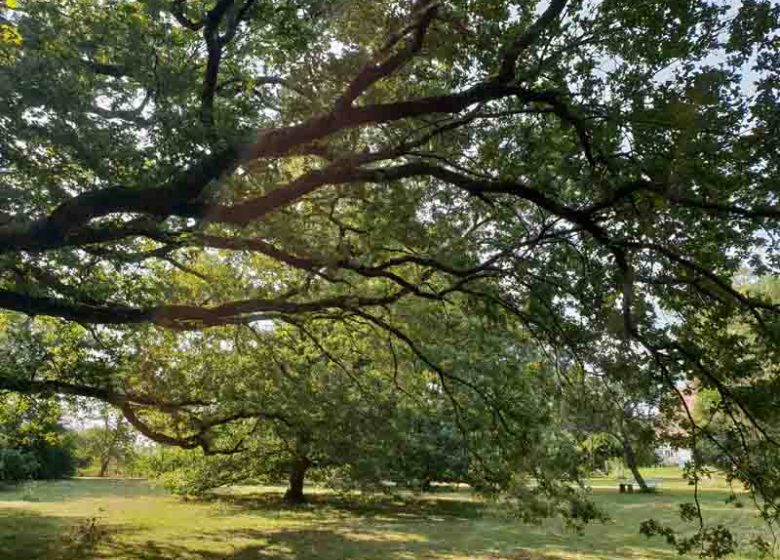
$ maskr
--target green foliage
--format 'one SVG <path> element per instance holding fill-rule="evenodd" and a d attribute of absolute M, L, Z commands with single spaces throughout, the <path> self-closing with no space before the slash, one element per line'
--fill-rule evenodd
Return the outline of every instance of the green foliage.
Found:
<path fill-rule="evenodd" d="M 0 450 L 0 480 L 4 482 L 18 482 L 32 478 L 39 471 L 40 466 L 34 454 L 16 449 L 4 448 Z"/>
<path fill-rule="evenodd" d="M 53 443 L 49 443 L 42 445 L 36 447 L 33 452 L 35 454 L 40 466 L 35 473 L 35 478 L 44 479 L 57 479 L 71 476 L 75 474 L 78 461 L 76 456 L 77 444 L 74 433 L 62 428 L 57 435 L 57 440 Z"/>
<path fill-rule="evenodd" d="M 153 446 L 137 454 L 134 466 L 138 473 L 144 476 L 158 480 L 165 488 L 177 495 L 200 496 L 213 489 L 229 484 L 269 481 L 256 478 L 258 473 L 253 469 L 253 465 L 260 462 L 253 462 L 251 455 L 235 456 L 205 456 L 200 452 L 157 446 Z M 268 467 L 260 463 L 264 468 Z"/>
<path fill-rule="evenodd" d="M 780 269 L 777 186 L 780 175 L 780 59 L 777 55 L 780 7 L 768 0 L 535 1 L 354 2 L 254 0 L 29 0 L 0 7 L 0 386 L 21 395 L 93 397 L 115 407 L 147 438 L 186 449 L 195 466 L 175 484 L 185 489 L 312 469 L 338 472 L 355 484 L 377 484 L 387 477 L 422 486 L 431 478 L 466 478 L 486 494 L 512 495 L 527 517 L 555 514 L 590 520 L 595 514 L 582 500 L 589 438 L 603 432 L 619 440 L 627 465 L 635 471 L 659 442 L 692 448 L 748 487 L 768 522 L 780 522 L 779 423 L 780 312 L 771 286 L 735 287 L 735 277 L 776 279 Z M 12 449 L 35 450 L 41 476 L 67 471 L 56 420 L 36 421 L 29 418 L 6 429 Z M 704 415 L 685 410 L 686 391 L 716 391 Z M 90 456 L 110 458 L 104 438 L 93 431 L 83 443 Z"/>
<path fill-rule="evenodd" d="M 2 476 L 4 480 L 17 481 L 27 479 L 52 479 L 66 477 L 75 473 L 76 464 L 74 435 L 60 424 L 61 409 L 57 402 L 51 399 L 27 397 L 6 393 L 0 395 L 0 450 L 2 454 Z"/>
<path fill-rule="evenodd" d="M 308 476 L 338 488 L 385 488 L 388 481 L 396 486 L 426 489 L 434 482 L 469 482 L 488 493 L 503 492 L 511 483 L 515 507 L 531 516 L 531 501 L 519 496 L 524 490 L 542 503 L 548 493 L 557 497 L 545 509 L 549 514 L 570 513 L 565 503 L 573 497 L 567 483 L 581 484 L 581 470 L 573 440 L 551 429 L 553 421 L 548 404 L 555 394 L 545 367 L 521 333 L 488 329 L 486 321 L 464 314 L 440 314 L 434 306 L 413 307 L 415 322 L 409 324 L 420 347 L 399 346 L 392 338 L 374 346 L 364 325 L 334 326 L 317 322 L 267 330 L 232 329 L 193 334 L 186 346 L 175 345 L 176 337 L 144 339 L 138 370 L 127 369 L 129 376 L 163 367 L 177 383 L 172 387 L 147 379 L 148 389 L 156 395 L 170 394 L 170 399 L 200 399 L 218 391 L 220 405 L 211 409 L 211 418 L 247 416 L 215 427 L 201 437 L 209 441 L 205 452 L 161 449 L 140 456 L 141 469 L 178 493 L 200 494 L 214 487 L 250 481 L 277 482 L 288 477 L 297 463 L 304 460 Z M 144 414 L 143 421 L 159 434 L 197 429 L 200 419 L 189 425 L 184 415 Z M 227 344 L 238 352 L 224 353 Z M 578 510 L 587 511 L 583 501 Z"/>
<path fill-rule="evenodd" d="M 397 483 L 429 491 L 432 482 L 464 482 L 469 480 L 469 450 L 464 439 L 464 434 L 460 432 L 446 401 L 439 395 L 431 395 L 421 407 L 407 406 L 396 414 L 397 418 L 394 422 L 394 429 L 397 434 L 395 445 L 391 446 L 387 457 L 383 459 L 390 464 L 383 465 L 380 474 Z"/>
<path fill-rule="evenodd" d="M 703 528 L 691 536 L 681 538 L 676 531 L 660 524 L 653 520 L 643 521 L 640 527 L 640 533 L 648 537 L 661 536 L 665 538 L 667 543 L 675 547 L 680 555 L 697 551 L 700 558 L 722 558 L 736 551 L 737 544 L 731 531 L 727 528 L 721 525 Z"/>
<path fill-rule="evenodd" d="M 77 455 L 81 465 L 81 470 L 93 475 L 106 476 L 111 470 L 114 474 L 121 473 L 127 474 L 133 466 L 137 434 L 123 417 L 105 405 L 100 411 L 98 419 L 102 424 L 89 427 L 78 432 L 76 436 Z"/>

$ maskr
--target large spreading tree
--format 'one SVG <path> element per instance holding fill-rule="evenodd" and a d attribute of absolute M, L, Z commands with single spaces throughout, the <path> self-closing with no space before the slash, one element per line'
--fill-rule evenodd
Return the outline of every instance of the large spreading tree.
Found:
<path fill-rule="evenodd" d="M 45 317 L 69 336 L 95 338 L 89 366 L 73 377 L 49 369 L 9 368 L 0 379 L 3 388 L 23 392 L 62 392 L 97 397 L 116 405 L 142 426 L 138 409 L 167 411 L 199 403 L 149 393 L 113 374 L 120 359 L 99 343 L 152 326 L 177 332 L 245 325 L 341 323 L 389 336 L 450 386 L 465 381 L 417 340 L 410 301 L 457 307 L 524 329 L 562 374 L 572 368 L 612 378 L 621 387 L 662 387 L 682 404 L 685 381 L 716 390 L 735 428 L 774 452 L 780 435 L 753 398 L 743 398 L 744 379 L 761 379 L 762 390 L 777 386 L 778 340 L 779 306 L 760 294 L 734 288 L 735 274 L 776 275 L 780 264 L 778 35 L 780 7 L 767 0 L 651 0 L 555 0 L 540 2 L 434 0 L 365 2 L 304 0 L 6 0 L 0 18 L 0 302 L 16 335 L 26 340 L 46 338 L 22 317 Z M 729 453 L 735 474 L 763 495 L 768 515 L 777 517 L 778 477 L 752 458 L 753 444 Z M 761 356 L 724 355 L 725 329 L 737 321 L 750 332 L 750 343 Z M 692 417 L 685 427 L 693 445 L 709 435 Z M 201 433 L 185 437 L 187 444 L 207 446 Z M 646 382 L 625 382 L 631 372 Z"/>

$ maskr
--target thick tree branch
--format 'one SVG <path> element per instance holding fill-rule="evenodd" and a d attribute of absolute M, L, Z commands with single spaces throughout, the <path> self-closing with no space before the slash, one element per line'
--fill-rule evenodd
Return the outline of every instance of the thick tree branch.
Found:
<path fill-rule="evenodd" d="M 529 47 L 534 44 L 541 34 L 545 32 L 560 16 L 568 0 L 551 0 L 550 4 L 542 14 L 526 31 L 510 41 L 504 48 L 501 60 L 501 64 L 497 79 L 501 83 L 510 83 L 515 77 L 518 58 Z"/>
<path fill-rule="evenodd" d="M 121 212 L 147 214 L 163 218 L 169 215 L 201 217 L 209 211 L 213 220 L 221 211 L 226 213 L 219 218 L 232 223 L 246 223 L 268 211 L 279 207 L 324 184 L 329 173 L 344 172 L 343 167 L 331 166 L 324 171 L 305 176 L 288 192 L 277 192 L 261 202 L 255 201 L 229 210 L 215 209 L 196 200 L 208 184 L 230 174 L 241 164 L 258 158 L 284 155 L 299 147 L 345 129 L 415 117 L 435 113 L 457 113 L 476 103 L 513 96 L 527 102 L 551 100 L 552 94 L 495 84 L 485 83 L 456 94 L 421 98 L 415 100 L 355 107 L 314 117 L 298 125 L 268 130 L 260 134 L 256 142 L 240 146 L 232 146 L 214 153 L 174 177 L 166 184 L 158 187 L 132 188 L 117 186 L 78 195 L 56 208 L 49 217 L 35 222 L 16 223 L 0 226 L 0 252 L 25 248 L 52 248 L 71 244 L 67 234 L 95 218 Z M 317 173 L 324 173 L 326 177 L 316 177 Z"/>
<path fill-rule="evenodd" d="M 184 12 L 186 0 L 173 0 L 171 11 L 178 22 L 183 26 L 193 31 L 199 31 L 204 25 L 204 21 L 202 20 L 195 22 L 187 18 Z"/>
<path fill-rule="evenodd" d="M 34 296 L 0 288 L 0 308 L 16 311 L 30 315 L 47 315 L 84 323 L 113 324 L 127 324 L 150 323 L 172 328 L 185 329 L 197 329 L 210 326 L 245 323 L 270 318 L 279 314 L 300 314 L 332 309 L 350 310 L 365 307 L 382 306 L 395 302 L 409 293 L 406 288 L 386 296 L 355 296 L 347 295 L 327 297 L 317 300 L 295 302 L 284 296 L 274 299 L 251 299 L 226 303 L 211 307 L 180 305 L 163 305 L 146 308 L 140 308 L 117 304 L 94 305 L 43 296 Z"/>
<path fill-rule="evenodd" d="M 128 422 L 142 434 L 156 442 L 188 449 L 201 448 L 207 454 L 224 454 L 240 452 L 239 448 L 218 449 L 213 446 L 210 435 L 212 429 L 243 420 L 259 419 L 289 423 L 288 417 L 280 413 L 248 408 L 224 413 L 206 411 L 216 406 L 214 402 L 195 399 L 181 400 L 165 400 L 155 396 L 124 392 L 98 386 L 55 380 L 31 380 L 1 376 L 0 381 L 0 390 L 4 390 L 27 394 L 53 394 L 88 397 L 110 404 L 121 410 Z M 138 412 L 143 409 L 151 409 L 167 414 L 184 415 L 192 433 L 185 436 L 173 436 L 155 429 L 142 419 Z M 192 407 L 203 410 L 194 411 Z"/>
<path fill-rule="evenodd" d="M 365 66 L 349 85 L 346 90 L 336 102 L 336 110 L 342 110 L 347 108 L 376 82 L 392 74 L 419 52 L 422 47 L 425 35 L 436 14 L 439 4 L 437 0 L 419 0 L 415 5 L 414 22 L 408 26 L 401 32 L 391 37 L 374 60 Z M 404 47 L 394 54 L 388 56 L 389 52 L 401 38 L 407 34 L 409 37 Z M 375 60 L 382 57 L 387 57 L 380 61 Z"/>

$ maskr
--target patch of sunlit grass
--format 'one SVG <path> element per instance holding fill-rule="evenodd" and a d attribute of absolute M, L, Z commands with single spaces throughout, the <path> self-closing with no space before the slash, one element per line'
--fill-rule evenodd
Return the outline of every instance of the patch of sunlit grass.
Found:
<path fill-rule="evenodd" d="M 611 482 L 594 488 L 594 499 L 612 518 L 607 523 L 588 526 L 580 536 L 555 519 L 530 526 L 498 514 L 496 507 L 482 501 L 464 489 L 441 489 L 433 494 L 384 496 L 339 496 L 327 491 L 311 491 L 312 503 L 297 508 L 284 505 L 279 487 L 241 487 L 218 493 L 209 500 L 183 500 L 139 481 L 78 480 L 41 483 L 35 487 L 36 501 L 24 500 L 23 489 L 0 492 L 0 558 L 73 560 L 62 547 L 63 537 L 94 516 L 107 537 L 88 552 L 80 551 L 79 559 L 275 560 L 411 559 L 452 560 L 596 560 L 629 559 L 671 560 L 680 556 L 660 539 L 647 540 L 638 533 L 639 523 L 649 517 L 684 530 L 678 515 L 679 505 L 692 498 L 692 488 L 667 471 L 658 494 L 619 494 Z M 754 509 L 747 499 L 740 509 L 726 503 L 728 489 L 717 484 L 702 488 L 700 498 L 708 522 L 724 524 L 737 533 L 742 544 L 763 531 Z"/>

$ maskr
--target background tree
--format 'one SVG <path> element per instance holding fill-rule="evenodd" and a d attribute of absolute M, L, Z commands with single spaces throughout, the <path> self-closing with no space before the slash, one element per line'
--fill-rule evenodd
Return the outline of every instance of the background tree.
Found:
<path fill-rule="evenodd" d="M 137 434 L 122 415 L 118 413 L 108 405 L 101 405 L 97 417 L 91 415 L 87 417 L 97 423 L 78 431 L 77 438 L 78 457 L 87 468 L 96 470 L 97 476 L 104 477 L 109 473 L 109 469 L 112 465 L 114 472 L 125 472 L 134 459 Z"/>
<path fill-rule="evenodd" d="M 463 434 L 459 429 L 449 401 L 436 385 L 432 385 L 430 394 L 421 396 L 417 401 L 400 409 L 394 422 L 395 441 L 390 445 L 389 456 L 383 457 L 388 464 L 383 466 L 382 471 L 388 479 L 424 491 L 432 491 L 432 483 L 461 483 L 470 480 L 470 453 Z"/>
<path fill-rule="evenodd" d="M 288 501 L 302 501 L 304 476 L 311 470 L 330 473 L 330 482 L 342 486 L 376 486 L 387 480 L 413 487 L 436 481 L 470 481 L 494 487 L 533 467 L 551 479 L 560 478 L 564 470 L 542 465 L 541 449 L 549 450 L 552 443 L 545 421 L 544 370 L 522 333 L 486 333 L 487 324 L 464 315 L 436 313 L 436 307 L 417 306 L 412 310 L 428 317 L 415 339 L 432 347 L 399 346 L 394 337 L 385 338 L 378 347 L 370 334 L 375 325 L 359 323 L 347 327 L 327 321 L 265 329 L 235 328 L 188 334 L 186 344 L 174 333 L 142 339 L 141 353 L 125 375 L 145 375 L 148 393 L 191 404 L 171 409 L 153 403 L 133 415 L 135 424 L 154 439 L 190 448 L 201 447 L 207 456 L 176 454 L 150 460 L 149 469 L 167 479 L 178 492 L 198 493 L 216 486 L 250 480 L 276 481 L 283 476 L 289 480 Z M 452 363 L 444 376 L 429 356 L 436 351 Z M 169 374 L 162 382 L 154 372 L 163 370 Z M 565 477 L 576 480 L 576 466 Z"/>
<path fill-rule="evenodd" d="M 723 398 L 718 390 L 707 385 L 691 384 L 696 398 L 690 411 L 692 423 L 706 428 L 706 437 L 697 443 L 695 454 L 700 463 L 720 468 L 734 477 L 740 468 L 762 470 L 768 464 L 777 461 L 777 451 L 771 443 L 780 437 L 780 417 L 777 398 L 778 378 L 777 345 L 769 345 L 761 338 L 754 335 L 744 318 L 724 325 L 716 332 L 711 333 L 711 342 L 714 352 L 719 352 L 718 360 L 735 369 L 735 376 L 738 380 L 733 390 L 742 402 L 750 403 L 750 414 L 754 414 L 761 419 L 761 429 L 757 429 L 745 411 L 735 408 L 732 402 Z M 772 302 L 780 302 L 780 283 L 777 278 L 758 278 L 740 287 L 744 292 L 763 296 Z M 780 495 L 774 486 L 773 477 L 763 477 L 756 482 L 764 489 L 749 486 L 754 499 L 759 495 Z M 743 457 L 740 451 L 746 441 L 750 441 L 751 454 Z"/>
<path fill-rule="evenodd" d="M 570 428 L 582 442 L 583 447 L 591 454 L 591 461 L 595 451 L 602 461 L 611 457 L 619 457 L 625 464 L 642 492 L 651 491 L 640 471 L 640 466 L 652 466 L 656 461 L 655 452 L 660 443 L 661 419 L 656 402 L 648 398 L 643 401 L 638 393 L 631 397 L 619 388 L 610 388 L 600 380 L 589 383 L 579 383 L 570 389 L 573 393 L 568 396 L 566 416 L 571 423 Z"/>

